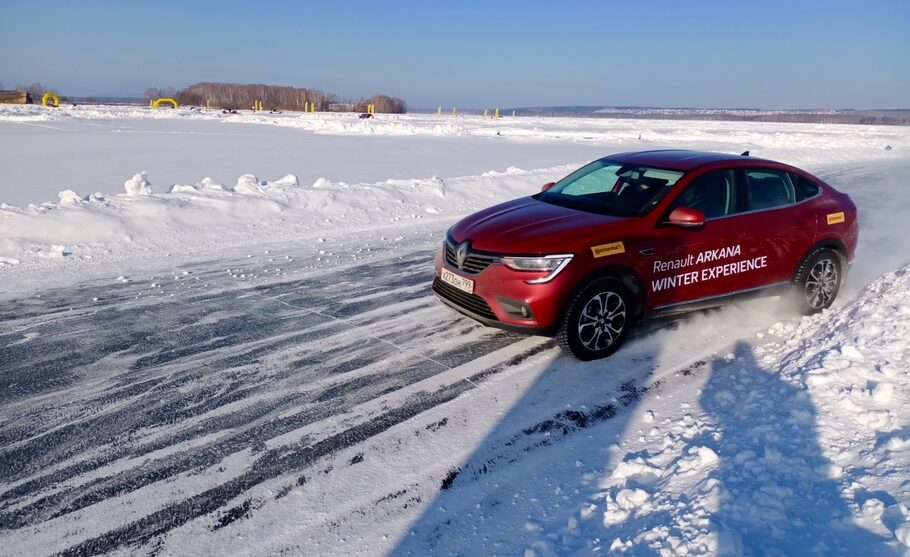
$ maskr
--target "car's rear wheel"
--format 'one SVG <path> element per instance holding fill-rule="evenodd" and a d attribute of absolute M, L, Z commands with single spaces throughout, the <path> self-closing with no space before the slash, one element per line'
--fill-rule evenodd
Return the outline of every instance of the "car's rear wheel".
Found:
<path fill-rule="evenodd" d="M 800 310 L 803 315 L 809 315 L 817 313 L 831 306 L 839 291 L 842 279 L 842 266 L 841 257 L 834 251 L 830 249 L 821 249 L 808 256 L 799 269 L 794 279 L 795 293 Z"/>
<path fill-rule="evenodd" d="M 592 360 L 607 357 L 616 351 L 626 338 L 631 327 L 634 313 L 632 297 L 625 286 L 618 279 L 608 278 L 600 278 L 590 282 L 573 296 L 561 320 L 557 334 L 557 343 L 580 360 Z"/>

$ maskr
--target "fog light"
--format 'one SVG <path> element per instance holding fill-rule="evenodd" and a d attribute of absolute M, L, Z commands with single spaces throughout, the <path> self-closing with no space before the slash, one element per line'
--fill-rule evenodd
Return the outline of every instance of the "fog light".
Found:
<path fill-rule="evenodd" d="M 496 297 L 497 300 L 501 308 L 508 316 L 519 319 L 526 320 L 533 320 L 533 315 L 529 306 L 525 303 L 521 301 L 500 297 Z"/>

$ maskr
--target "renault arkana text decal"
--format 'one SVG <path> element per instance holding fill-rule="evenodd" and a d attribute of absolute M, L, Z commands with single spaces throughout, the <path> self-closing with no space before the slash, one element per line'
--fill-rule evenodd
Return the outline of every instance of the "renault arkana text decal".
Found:
<path fill-rule="evenodd" d="M 656 273 L 685 268 L 694 264 L 701 264 L 706 262 L 717 261 L 733 257 L 739 256 L 742 248 L 738 245 L 703 251 L 696 256 L 695 254 L 690 254 L 685 258 L 668 261 L 655 261 L 653 271 Z"/>
<path fill-rule="evenodd" d="M 686 286 L 705 281 L 767 267 L 767 256 L 761 256 L 753 258 L 746 259 L 704 268 L 694 271 L 680 273 L 651 280 L 651 290 L 655 292 L 681 286 Z M 741 245 L 736 245 L 717 249 L 704 251 L 696 255 L 691 254 L 684 258 L 668 261 L 654 261 L 653 271 L 657 273 L 682 269 L 691 266 L 736 257 L 741 254 Z"/>

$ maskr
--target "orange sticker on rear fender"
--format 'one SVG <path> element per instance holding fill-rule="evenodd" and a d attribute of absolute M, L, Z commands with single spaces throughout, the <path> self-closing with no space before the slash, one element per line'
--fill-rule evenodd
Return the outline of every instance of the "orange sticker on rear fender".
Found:
<path fill-rule="evenodd" d="M 598 258 L 618 254 L 624 253 L 625 251 L 623 242 L 619 241 L 590 247 L 594 258 Z"/>
<path fill-rule="evenodd" d="M 830 225 L 845 222 L 845 216 L 844 212 L 838 212 L 836 213 L 827 214 L 827 224 Z"/>

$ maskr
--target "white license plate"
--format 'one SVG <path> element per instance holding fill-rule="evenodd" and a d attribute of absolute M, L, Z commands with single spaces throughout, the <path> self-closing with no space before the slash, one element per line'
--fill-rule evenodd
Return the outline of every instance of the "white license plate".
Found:
<path fill-rule="evenodd" d="M 440 278 L 444 282 L 469 294 L 473 294 L 474 288 L 474 281 L 456 274 L 446 269 L 442 269 Z"/>

